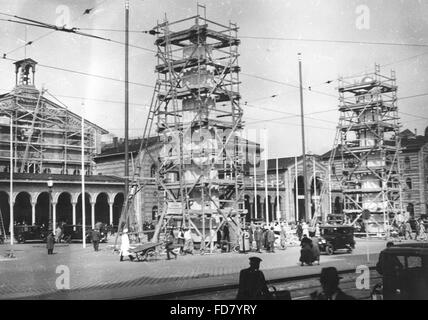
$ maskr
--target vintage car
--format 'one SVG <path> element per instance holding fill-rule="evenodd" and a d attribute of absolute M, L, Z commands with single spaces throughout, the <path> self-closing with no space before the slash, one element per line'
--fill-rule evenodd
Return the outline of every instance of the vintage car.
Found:
<path fill-rule="evenodd" d="M 46 238 L 48 233 L 47 229 L 41 226 L 37 225 L 15 225 L 14 228 L 14 235 L 18 243 L 25 243 L 26 241 L 30 241 L 34 240 L 39 241 L 46 241 Z"/>
<path fill-rule="evenodd" d="M 83 237 L 82 236 L 83 226 L 81 225 L 63 225 L 62 230 L 62 235 L 61 240 L 66 242 L 70 244 L 73 240 L 82 241 Z M 86 229 L 85 233 L 87 242 L 90 242 L 91 238 L 91 227 L 86 225 L 85 229 Z"/>
<path fill-rule="evenodd" d="M 355 247 L 354 232 L 354 227 L 345 225 L 321 225 L 320 228 L 320 232 L 319 245 L 320 251 L 332 255 L 336 250 L 346 249 L 350 254 Z"/>
<path fill-rule="evenodd" d="M 372 299 L 377 300 L 428 300 L 428 243 L 407 243 L 394 245 L 383 250 L 380 254 L 379 261 L 375 269 L 382 275 L 382 283 L 376 285 L 372 292 Z"/>

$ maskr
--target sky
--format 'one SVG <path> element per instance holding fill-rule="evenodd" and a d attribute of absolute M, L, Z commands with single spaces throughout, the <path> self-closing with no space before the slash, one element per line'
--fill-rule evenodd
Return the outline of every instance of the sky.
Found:
<path fill-rule="evenodd" d="M 297 54 L 301 52 L 304 96 L 306 151 L 321 154 L 332 148 L 339 118 L 337 86 L 338 77 L 356 75 L 363 77 L 365 72 L 373 72 L 375 63 L 381 64 L 381 72 L 389 76 L 392 68 L 396 72 L 398 89 L 398 104 L 403 130 L 407 128 L 422 135 L 428 123 L 428 0 L 374 0 L 370 1 L 348 0 L 205 0 L 198 1 L 206 6 L 207 19 L 226 24 L 231 21 L 239 25 L 238 36 L 241 40 L 239 62 L 241 67 L 240 88 L 246 128 L 253 130 L 268 130 L 268 157 L 285 157 L 302 154 L 301 140 L 298 60 Z M 124 45 L 87 37 L 4 21 L 0 21 L 0 55 L 15 60 L 30 57 L 39 63 L 36 72 L 36 86 L 45 88 L 51 94 L 69 107 L 71 111 L 80 114 L 84 102 L 86 118 L 120 137 L 124 137 Z M 172 21 L 196 15 L 196 0 L 130 0 L 130 44 L 134 46 L 130 48 L 130 137 L 142 136 L 155 78 L 154 36 L 136 31 L 150 30 L 166 17 Z M 82 28 L 82 31 L 124 43 L 124 0 L 0 0 L 0 12 L 53 24 Z M 13 61 L 0 58 L 0 94 L 13 89 L 15 80 Z M 89 14 L 83 14 L 84 10 L 93 8 Z M 32 41 L 31 45 L 22 47 L 27 41 Z M 65 69 L 80 72 L 74 73 L 58 69 Z M 95 74 L 105 78 L 94 77 L 86 74 Z M 120 31 L 107 31 L 98 29 L 111 29 Z M 0 14 L 3 19 L 11 18 Z"/>

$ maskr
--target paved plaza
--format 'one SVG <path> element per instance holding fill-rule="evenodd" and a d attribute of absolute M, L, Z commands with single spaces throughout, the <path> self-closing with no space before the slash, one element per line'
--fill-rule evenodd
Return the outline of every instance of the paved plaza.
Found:
<path fill-rule="evenodd" d="M 317 274 L 324 266 L 335 266 L 340 270 L 353 269 L 360 265 L 374 266 L 377 261 L 378 254 L 385 246 L 385 240 L 357 240 L 356 248 L 352 254 L 344 252 L 331 256 L 321 255 L 321 265 L 301 267 L 298 263 L 299 247 L 289 247 L 285 250 L 278 250 L 274 253 L 257 253 L 247 254 L 231 253 L 199 254 L 179 256 L 177 260 L 167 260 L 164 254 L 145 262 L 131 262 L 127 260 L 119 263 L 119 256 L 110 249 L 107 244 L 101 244 L 101 251 L 95 252 L 90 244 L 84 249 L 81 244 L 57 244 L 53 255 L 48 256 L 44 243 L 30 243 L 14 245 L 15 260 L 4 258 L 11 246 L 5 244 L 0 246 L 0 298 L 5 299 L 21 298 L 34 299 L 119 299 L 141 297 L 185 290 L 235 284 L 238 282 L 239 271 L 248 266 L 248 256 L 257 255 L 263 259 L 261 266 L 267 280 L 309 274 Z M 70 272 L 69 290 L 58 290 L 56 282 L 60 281 L 65 266 Z"/>

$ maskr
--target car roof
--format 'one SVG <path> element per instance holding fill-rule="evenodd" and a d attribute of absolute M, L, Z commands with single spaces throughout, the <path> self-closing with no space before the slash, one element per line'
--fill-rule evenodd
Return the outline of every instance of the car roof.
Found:
<path fill-rule="evenodd" d="M 332 225 L 328 224 L 326 225 L 321 225 L 320 228 L 354 228 L 353 226 L 349 225 Z"/>
<path fill-rule="evenodd" d="M 384 252 L 387 253 L 401 255 L 419 255 L 428 256 L 428 243 L 410 243 L 406 244 L 398 244 L 388 248 L 384 249 Z"/>

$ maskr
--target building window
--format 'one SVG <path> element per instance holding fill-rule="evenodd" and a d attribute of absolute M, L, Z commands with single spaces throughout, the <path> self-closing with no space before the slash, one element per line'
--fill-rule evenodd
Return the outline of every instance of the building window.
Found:
<path fill-rule="evenodd" d="M 331 170 L 332 174 L 336 174 L 336 168 L 334 164 L 331 166 Z"/>
<path fill-rule="evenodd" d="M 152 178 L 156 176 L 156 168 L 157 170 L 156 164 L 152 164 L 151 168 L 150 169 L 150 177 L 152 177 Z"/>
<path fill-rule="evenodd" d="M 157 219 L 158 211 L 158 207 L 156 206 L 155 205 L 152 209 L 152 220 L 156 220 Z"/>
<path fill-rule="evenodd" d="M 404 169 L 406 170 L 410 170 L 411 166 L 410 159 L 409 157 L 405 157 L 404 164 Z"/>
<path fill-rule="evenodd" d="M 407 178 L 406 180 L 406 184 L 408 188 L 408 189 L 412 189 L 412 183 L 411 178 Z"/>

